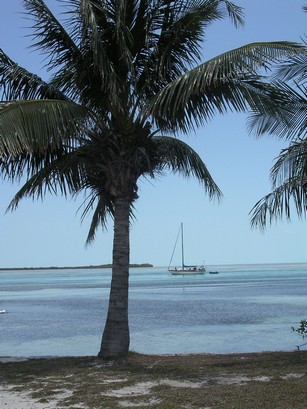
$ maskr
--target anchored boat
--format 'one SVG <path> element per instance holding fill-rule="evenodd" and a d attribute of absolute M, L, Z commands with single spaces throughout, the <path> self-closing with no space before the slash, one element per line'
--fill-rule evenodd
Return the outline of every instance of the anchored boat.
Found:
<path fill-rule="evenodd" d="M 180 227 L 175 243 L 171 258 L 169 265 L 168 270 L 172 275 L 193 275 L 204 274 L 206 270 L 204 266 L 205 265 L 186 265 L 184 261 L 184 248 L 183 227 L 183 223 L 181 223 Z M 181 237 L 181 266 L 177 266 L 173 267 L 171 266 L 173 258 L 177 245 L 179 237 Z"/>

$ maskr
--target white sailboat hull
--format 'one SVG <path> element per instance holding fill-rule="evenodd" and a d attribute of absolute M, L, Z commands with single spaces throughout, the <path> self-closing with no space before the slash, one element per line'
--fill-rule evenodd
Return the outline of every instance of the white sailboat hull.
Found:
<path fill-rule="evenodd" d="M 200 267 L 196 267 L 188 268 L 190 267 L 178 268 L 169 268 L 169 272 L 173 275 L 195 275 L 204 274 L 206 270 L 205 267 L 201 266 Z"/>

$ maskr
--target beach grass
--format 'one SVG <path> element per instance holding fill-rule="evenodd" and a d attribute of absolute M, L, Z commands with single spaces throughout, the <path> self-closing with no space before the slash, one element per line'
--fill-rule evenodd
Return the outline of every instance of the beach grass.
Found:
<path fill-rule="evenodd" d="M 34 359 L 17 362 L 0 362 L 0 374 L 1 390 L 10 392 L 15 398 L 26 394 L 32 399 L 34 408 L 72 408 L 76 409 L 95 408 L 113 409 L 127 407 L 131 408 L 190 409 L 196 408 L 201 409 L 217 408 L 226 409 L 306 409 L 307 405 L 306 387 L 307 383 L 307 351 L 295 351 L 291 352 L 281 352 L 215 355 L 200 354 L 178 355 L 146 355 L 131 353 L 124 357 L 114 360 L 103 360 L 97 357 L 69 357 Z"/>

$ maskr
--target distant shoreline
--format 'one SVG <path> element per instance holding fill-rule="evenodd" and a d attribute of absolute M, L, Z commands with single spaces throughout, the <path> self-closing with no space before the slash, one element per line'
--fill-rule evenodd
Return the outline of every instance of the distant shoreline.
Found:
<path fill-rule="evenodd" d="M 0 271 L 19 271 L 40 270 L 57 270 L 78 269 L 95 269 L 108 268 L 112 268 L 112 264 L 101 264 L 103 265 L 99 265 L 77 266 L 73 266 L 59 267 L 55 266 L 45 267 L 22 267 L 4 268 L 0 268 Z M 153 265 L 149 263 L 143 263 L 141 264 L 130 264 L 129 268 L 136 268 L 153 267 Z"/>

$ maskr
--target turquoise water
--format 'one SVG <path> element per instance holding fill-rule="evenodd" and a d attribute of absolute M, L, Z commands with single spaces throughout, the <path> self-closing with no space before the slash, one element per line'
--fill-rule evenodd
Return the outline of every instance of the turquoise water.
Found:
<path fill-rule="evenodd" d="M 130 294 L 129 309 L 131 340 L 131 350 L 143 353 L 165 354 L 198 352 L 207 353 L 255 352 L 262 351 L 293 350 L 304 341 L 290 329 L 299 325 L 299 320 L 307 318 L 307 264 L 208 266 L 208 271 L 218 270 L 220 274 L 188 277 L 171 276 L 164 267 L 132 269 L 130 273 Z M 0 310 L 5 309 L 8 314 L 0 314 L 0 356 L 97 355 L 107 310 L 111 269 L 92 269 L 84 270 L 72 269 L 67 270 L 21 271 L 0 271 Z"/>

